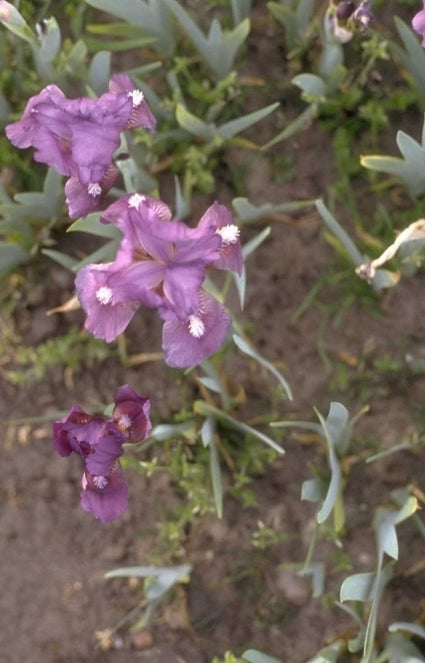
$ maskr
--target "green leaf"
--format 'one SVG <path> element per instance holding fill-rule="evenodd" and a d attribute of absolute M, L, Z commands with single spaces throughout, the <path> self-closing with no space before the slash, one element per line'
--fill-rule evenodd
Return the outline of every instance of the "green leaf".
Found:
<path fill-rule="evenodd" d="M 184 436 L 188 435 L 191 437 L 195 432 L 195 425 L 193 421 L 182 422 L 184 423 L 172 424 L 160 424 L 154 427 L 148 437 L 158 441 L 166 441 L 170 439 L 177 438 L 183 435 Z"/>
<path fill-rule="evenodd" d="M 275 205 L 270 203 L 265 203 L 258 206 L 253 205 L 247 198 L 237 197 L 232 200 L 232 205 L 238 218 L 241 223 L 248 223 L 255 222 L 262 218 L 262 217 L 283 212 L 291 212 L 314 206 L 316 201 L 315 199 L 300 201 L 294 201 Z"/>
<path fill-rule="evenodd" d="M 387 456 L 402 450 L 409 450 L 412 446 L 410 442 L 408 443 L 401 443 L 377 453 L 370 456 L 366 459 L 365 463 L 371 463 L 381 459 Z"/>
<path fill-rule="evenodd" d="M 323 595 L 325 584 L 325 567 L 323 563 L 319 562 L 311 562 L 297 572 L 297 575 L 304 577 L 311 577 L 312 581 L 312 594 L 313 598 L 317 598 Z"/>
<path fill-rule="evenodd" d="M 242 253 L 244 260 L 256 250 L 265 240 L 270 235 L 271 231 L 271 227 L 266 227 L 252 239 L 243 245 L 242 249 Z"/>
<path fill-rule="evenodd" d="M 145 592 L 146 598 L 150 601 L 158 601 L 177 583 L 187 582 L 189 576 L 192 568 L 189 564 L 173 567 L 164 567 L 142 566 L 128 567 L 118 568 L 110 571 L 105 574 L 105 578 L 132 577 L 141 577 L 154 579 L 150 583 L 146 585 Z"/>
<path fill-rule="evenodd" d="M 204 416 L 210 415 L 215 416 L 216 420 L 223 424 L 240 431 L 245 434 L 253 436 L 272 448 L 280 454 L 284 454 L 285 453 L 284 449 L 268 436 L 246 424 L 235 419 L 221 410 L 210 405 L 203 401 L 196 401 L 193 407 L 194 411 Z"/>
<path fill-rule="evenodd" d="M 283 388 L 289 400 L 293 400 L 292 392 L 286 380 L 281 374 L 269 361 L 264 358 L 251 346 L 241 337 L 235 334 L 234 333 L 233 339 L 238 348 L 246 355 L 256 360 L 261 365 L 274 375 Z"/>
<path fill-rule="evenodd" d="M 202 377 L 198 378 L 198 381 L 202 384 L 208 389 L 216 393 L 222 393 L 222 386 L 213 378 L 206 376 L 207 377 Z"/>
<path fill-rule="evenodd" d="M 317 520 L 319 524 L 325 522 L 330 515 L 335 506 L 342 489 L 342 474 L 340 465 L 335 451 L 336 441 L 332 436 L 332 432 L 328 425 L 328 420 L 332 410 L 332 404 L 327 420 L 325 421 L 320 413 L 316 411 L 318 417 L 324 432 L 328 447 L 329 462 L 331 471 L 331 477 L 325 499 L 317 515 Z M 343 523 L 339 523 L 341 527 Z"/>
<path fill-rule="evenodd" d="M 388 565 L 384 568 L 381 567 L 381 560 L 378 560 L 378 567 L 372 590 L 372 603 L 369 614 L 364 640 L 363 656 L 366 661 L 371 661 L 375 645 L 375 638 L 378 620 L 379 608 L 384 591 L 393 576 L 392 566 Z"/>
<path fill-rule="evenodd" d="M 218 128 L 217 133 L 223 140 L 229 139 L 266 117 L 280 106 L 278 102 L 277 102 L 264 108 L 242 116 L 236 119 L 225 123 Z"/>
<path fill-rule="evenodd" d="M 407 637 L 400 633 L 396 633 L 389 636 L 382 654 L 381 653 L 382 659 L 391 663 L 425 663 L 425 659 L 418 647 Z"/>
<path fill-rule="evenodd" d="M 182 566 L 170 567 L 140 566 L 136 566 L 122 567 L 114 569 L 105 573 L 105 578 L 130 577 L 156 577 L 162 574 L 171 572 L 176 578 L 186 579 L 190 573 L 192 568 L 191 565 L 180 565 Z"/>
<path fill-rule="evenodd" d="M 63 177 L 57 171 L 52 168 L 49 168 L 44 181 L 43 190 L 44 196 L 49 206 L 52 216 L 59 215 L 62 211 L 64 196 L 62 188 Z"/>
<path fill-rule="evenodd" d="M 112 261 L 115 257 L 117 252 L 120 240 L 112 240 L 101 247 L 76 264 L 74 266 L 72 270 L 76 272 L 88 264 L 104 262 L 108 262 Z"/>
<path fill-rule="evenodd" d="M 246 289 L 246 268 L 244 264 L 242 266 L 242 270 L 240 275 L 232 271 L 232 277 L 239 296 L 239 302 L 241 310 L 245 309 L 244 308 Z"/>
<path fill-rule="evenodd" d="M 352 575 L 345 579 L 341 586 L 340 593 L 340 602 L 349 601 L 356 601 L 367 602 L 372 599 L 372 592 L 373 586 L 376 576 L 375 572 L 369 572 L 365 573 L 361 573 Z"/>
<path fill-rule="evenodd" d="M 0 89 L 0 123 L 5 124 L 9 121 L 11 113 L 11 107 L 6 97 Z"/>
<path fill-rule="evenodd" d="M 250 24 L 249 19 L 245 19 L 231 31 L 223 31 L 218 20 L 214 18 L 211 23 L 208 36 L 206 37 L 184 8 L 175 0 L 163 0 L 174 14 L 193 43 L 200 56 L 218 80 L 221 80 L 229 74 L 233 67 L 236 54 L 242 44 L 248 35 L 250 30 Z"/>
<path fill-rule="evenodd" d="M 174 204 L 176 218 L 180 220 L 184 219 L 190 214 L 191 208 L 191 203 L 190 196 L 186 197 L 184 195 L 180 183 L 179 179 L 176 175 L 174 178 L 175 190 L 175 206 Z"/>
<path fill-rule="evenodd" d="M 153 577 L 156 578 L 146 586 L 145 591 L 146 598 L 150 601 L 157 601 L 163 598 L 166 593 L 176 584 L 180 582 L 187 582 L 191 567 L 187 565 L 184 566 L 166 569 L 162 569 L 160 574 Z"/>
<path fill-rule="evenodd" d="M 86 28 L 90 34 L 101 35 L 106 35 L 115 37 L 132 38 L 139 38 L 141 34 L 140 26 L 123 22 L 110 22 L 112 23 L 96 24 L 89 24 Z"/>
<path fill-rule="evenodd" d="M 21 264 L 25 263 L 29 259 L 30 255 L 29 252 L 13 242 L 0 241 L 0 274 L 3 275 L 9 272 L 14 268 Z"/>
<path fill-rule="evenodd" d="M 56 19 L 52 17 L 44 21 L 43 30 L 40 30 L 38 37 L 38 42 L 32 46 L 35 67 L 40 78 L 49 82 L 55 75 L 54 69 L 52 63 L 59 54 L 61 47 L 61 33 Z"/>
<path fill-rule="evenodd" d="M 385 289 L 393 287 L 398 283 L 400 279 L 400 275 L 394 272 L 384 269 L 378 269 L 375 274 L 372 281 L 372 285 L 374 290 L 378 292 Z"/>
<path fill-rule="evenodd" d="M 289 3 L 284 0 L 280 2 L 267 2 L 267 8 L 273 16 L 285 29 L 285 38 L 288 43 L 288 51 L 292 51 L 304 36 L 311 22 L 315 0 L 298 0 L 294 3 Z M 293 6 L 295 3 L 295 12 Z"/>
<path fill-rule="evenodd" d="M 87 48 L 83 41 L 80 38 L 74 45 L 68 55 L 64 58 L 63 69 L 69 73 L 74 74 L 82 68 L 85 64 L 86 59 L 87 55 Z"/>
<path fill-rule="evenodd" d="M 37 47 L 38 43 L 37 36 L 28 25 L 21 14 L 19 12 L 10 2 L 3 2 L 0 12 L 0 22 L 11 32 L 25 41 L 29 42 L 32 46 Z"/>
<path fill-rule="evenodd" d="M 218 518 L 222 518 L 223 514 L 223 489 L 221 477 L 220 463 L 216 444 L 213 440 L 209 447 L 210 453 L 210 465 L 211 477 L 213 488 L 215 506 Z"/>
<path fill-rule="evenodd" d="M 74 271 L 75 266 L 78 261 L 74 258 L 60 252 L 56 250 L 50 249 L 42 249 L 41 252 L 42 254 L 47 256 L 56 262 L 63 267 L 70 270 L 70 271 Z"/>
<path fill-rule="evenodd" d="M 312 120 L 316 117 L 318 110 L 318 104 L 314 103 L 308 106 L 301 114 L 276 136 L 261 147 L 261 151 L 265 151 L 276 144 L 291 137 L 300 131 L 310 126 Z"/>
<path fill-rule="evenodd" d="M 403 158 L 399 158 L 385 155 L 371 155 L 361 157 L 361 163 L 364 167 L 381 172 L 389 173 L 398 177 L 405 182 L 410 193 L 414 196 L 421 196 L 425 191 L 425 117 L 424 120 L 421 144 L 403 131 L 398 131 L 396 141 Z"/>
<path fill-rule="evenodd" d="M 52 63 L 59 53 L 61 48 L 61 35 L 59 26 L 55 18 L 52 17 L 44 21 L 43 28 L 39 35 L 40 47 L 34 51 L 34 55 L 36 62 L 47 64 Z"/>
<path fill-rule="evenodd" d="M 33 230 L 28 222 L 19 218 L 13 218 L 13 214 L 9 214 L 7 219 L 0 220 L 0 234 L 12 236 L 8 238 L 10 239 L 19 237 L 21 240 L 27 239 L 32 245 L 33 235 Z M 3 216 L 3 206 L 0 204 L 0 216 Z"/>
<path fill-rule="evenodd" d="M 411 495 L 399 510 L 377 509 L 375 513 L 375 529 L 377 537 L 378 549 L 379 554 L 382 555 L 385 553 L 397 561 L 398 557 L 398 544 L 396 530 L 395 526 L 414 514 L 418 507 L 417 499 Z"/>
<path fill-rule="evenodd" d="M 399 17 L 395 16 L 394 19 L 396 27 L 405 49 L 405 51 L 396 44 L 390 41 L 390 48 L 396 55 L 402 64 L 407 70 L 414 80 L 415 92 L 422 100 L 422 104 L 425 100 L 425 54 L 417 36 Z"/>
<path fill-rule="evenodd" d="M 251 12 L 252 4 L 252 0 L 231 0 L 231 5 L 233 20 L 235 26 L 241 23 L 245 19 L 249 18 Z"/>
<path fill-rule="evenodd" d="M 204 447 L 208 448 L 213 441 L 216 430 L 216 423 L 214 417 L 207 416 L 204 421 L 201 430 L 201 439 Z"/>
<path fill-rule="evenodd" d="M 421 638 L 425 640 L 425 628 L 416 623 L 404 622 L 393 622 L 387 629 L 391 632 L 404 631 Z"/>
<path fill-rule="evenodd" d="M 250 649 L 244 652 L 242 656 L 243 660 L 249 663 L 283 663 L 280 660 L 265 654 L 257 650 Z"/>
<path fill-rule="evenodd" d="M 219 456 L 215 440 L 216 426 L 216 422 L 215 418 L 211 416 L 207 416 L 201 428 L 201 438 L 205 447 L 208 447 L 210 454 L 210 468 L 216 511 L 219 518 L 221 518 L 223 513 L 223 491 L 220 465 L 219 460 Z"/>
<path fill-rule="evenodd" d="M 88 37 L 85 37 L 85 42 L 87 49 L 91 52 L 102 50 L 107 50 L 111 52 L 119 52 L 142 48 L 147 46 L 153 43 L 153 38 L 149 37 L 143 37 L 114 40 L 105 40 Z"/>
<path fill-rule="evenodd" d="M 303 481 L 301 492 L 301 499 L 307 501 L 315 503 L 322 501 L 326 495 L 326 487 L 324 484 L 324 482 L 317 478 Z"/>
<path fill-rule="evenodd" d="M 340 654 L 341 654 L 344 648 L 344 643 L 341 641 L 337 641 L 323 648 L 314 656 L 305 663 L 336 663 Z"/>
<path fill-rule="evenodd" d="M 325 98 L 327 89 L 326 83 L 323 79 L 316 75 L 307 73 L 302 73 L 293 78 L 291 82 L 298 87 L 305 93 L 310 97 Z M 309 99 L 310 103 L 313 99 Z"/>
<path fill-rule="evenodd" d="M 106 50 L 100 50 L 95 54 L 90 63 L 88 75 L 89 75 L 89 83 L 91 87 L 98 96 L 108 90 L 108 85 L 111 74 L 111 52 Z"/>
<path fill-rule="evenodd" d="M 301 35 L 308 29 L 310 22 L 312 18 L 314 8 L 315 0 L 297 0 L 295 13 L 296 17 L 296 25 L 298 33 Z"/>
<path fill-rule="evenodd" d="M 365 262 L 365 256 L 363 256 L 344 229 L 340 226 L 336 220 L 324 204 L 322 200 L 318 199 L 316 202 L 316 208 L 327 227 L 331 232 L 340 242 L 353 262 L 356 266 Z"/>
<path fill-rule="evenodd" d="M 207 142 L 212 140 L 216 134 L 216 129 L 214 125 L 205 123 L 191 113 L 181 104 L 177 104 L 176 111 L 176 118 L 179 125 L 190 133 L 201 138 Z"/>
<path fill-rule="evenodd" d="M 87 3 L 96 8 L 111 14 L 127 22 L 131 25 L 137 25 L 143 33 L 155 37 L 156 41 L 155 46 L 160 53 L 166 55 L 170 55 L 174 52 L 176 41 L 171 14 L 164 0 L 149 0 L 146 2 L 131 0 L 85 0 Z"/>
<path fill-rule="evenodd" d="M 122 239 L 122 232 L 115 226 L 111 224 L 101 222 L 100 220 L 101 212 L 93 212 L 86 217 L 76 220 L 72 225 L 68 227 L 67 232 L 72 232 L 76 231 L 81 232 L 85 232 L 97 236 L 114 239 Z"/>
<path fill-rule="evenodd" d="M 35 219 L 52 220 L 62 215 L 63 209 L 63 199 L 62 176 L 50 168 L 47 172 L 44 182 L 42 192 L 25 192 L 19 193 L 14 196 L 14 203 L 6 203 L 1 205 L 1 213 L 5 218 L 12 219 Z"/>
<path fill-rule="evenodd" d="M 349 422 L 349 415 L 345 406 L 338 402 L 331 402 L 326 424 L 328 430 L 334 446 L 340 453 L 344 453 L 348 446 L 352 432 L 352 426 Z"/>

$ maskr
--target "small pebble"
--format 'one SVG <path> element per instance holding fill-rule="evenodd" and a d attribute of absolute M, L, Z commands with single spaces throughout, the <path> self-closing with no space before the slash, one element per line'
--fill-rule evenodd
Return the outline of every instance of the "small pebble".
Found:
<path fill-rule="evenodd" d="M 154 642 L 154 639 L 150 631 L 146 630 L 142 630 L 132 635 L 131 640 L 132 646 L 136 649 L 147 649 L 153 646 Z"/>

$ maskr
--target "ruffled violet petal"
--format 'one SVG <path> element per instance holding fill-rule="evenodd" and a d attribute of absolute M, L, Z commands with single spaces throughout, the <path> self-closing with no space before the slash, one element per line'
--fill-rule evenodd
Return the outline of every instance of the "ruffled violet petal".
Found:
<path fill-rule="evenodd" d="M 85 217 L 90 213 L 98 210 L 102 207 L 105 197 L 114 184 L 119 175 L 119 171 L 114 165 L 110 165 L 107 169 L 102 179 L 98 182 L 91 182 L 87 185 L 83 185 L 76 177 L 72 177 L 67 180 L 65 187 L 66 203 L 68 207 L 68 214 L 71 219 Z"/>
<path fill-rule="evenodd" d="M 87 413 L 75 404 L 67 415 L 53 424 L 53 446 L 56 452 L 62 456 L 67 456 L 74 452 L 81 456 L 84 460 L 92 453 L 104 428 L 105 423 L 102 418 L 91 415 Z"/>
<path fill-rule="evenodd" d="M 219 350 L 231 325 L 231 319 L 221 304 L 206 292 L 201 291 L 199 299 L 200 304 L 197 313 L 190 316 L 185 322 L 177 318 L 174 312 L 166 308 L 160 309 L 160 315 L 165 321 L 163 329 L 162 342 L 165 360 L 168 365 L 175 368 L 186 368 L 197 365 Z"/>
<path fill-rule="evenodd" d="M 79 271 L 75 281 L 78 297 L 82 307 L 87 315 L 85 327 L 94 337 L 103 339 L 108 342 L 112 342 L 121 333 L 125 330 L 140 305 L 140 301 L 132 301 L 122 297 L 122 290 L 119 286 L 125 285 L 125 276 L 117 267 L 115 263 L 108 263 L 97 265 L 88 265 Z"/>
<path fill-rule="evenodd" d="M 129 129 L 137 127 L 141 127 L 149 129 L 153 133 L 155 130 L 156 124 L 156 120 L 145 101 L 143 92 L 135 86 L 131 78 L 124 74 L 115 74 L 112 78 L 109 84 L 109 91 L 114 94 L 124 93 L 132 100 L 132 111 L 129 119 L 126 124 L 125 129 Z"/>
<path fill-rule="evenodd" d="M 242 271 L 243 261 L 242 250 L 239 236 L 240 236 L 239 228 L 234 223 L 231 212 L 225 206 L 220 204 L 216 200 L 206 211 L 200 220 L 198 224 L 197 230 L 200 236 L 213 233 L 217 234 L 221 240 L 221 244 L 219 250 L 219 257 L 211 262 L 212 267 L 234 271 L 240 275 Z"/>
<path fill-rule="evenodd" d="M 141 396 L 128 385 L 123 385 L 118 390 L 115 399 L 115 407 L 113 413 L 114 421 L 124 437 L 126 442 L 140 442 L 148 436 L 152 426 L 149 416 L 150 410 L 150 399 Z"/>
<path fill-rule="evenodd" d="M 80 496 L 82 509 L 93 514 L 98 519 L 103 522 L 111 522 L 115 520 L 124 512 L 128 505 L 128 490 L 123 471 L 118 462 L 116 462 L 109 476 L 94 476 L 87 472 L 84 473 L 82 479 L 82 490 Z"/>
<path fill-rule="evenodd" d="M 123 435 L 113 421 L 103 421 L 103 427 L 98 437 L 96 444 L 93 445 L 91 454 L 86 459 L 86 468 L 89 473 L 95 475 L 109 475 L 115 462 L 123 453 L 123 444 L 125 440 Z"/>

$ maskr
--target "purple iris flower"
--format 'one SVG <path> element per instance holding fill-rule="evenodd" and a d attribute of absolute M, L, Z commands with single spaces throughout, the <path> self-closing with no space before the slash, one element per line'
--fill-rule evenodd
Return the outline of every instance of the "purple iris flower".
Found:
<path fill-rule="evenodd" d="M 166 306 L 172 310 L 179 319 L 186 320 L 189 315 L 196 312 L 199 306 L 199 289 L 205 278 L 205 267 L 220 259 L 219 249 L 222 242 L 214 228 L 205 227 L 202 233 L 179 221 L 165 221 L 157 214 L 157 209 L 164 213 L 163 207 L 158 205 L 138 194 L 134 194 L 127 199 L 127 204 L 124 210 L 122 201 L 112 204 L 102 215 L 102 219 L 119 227 L 124 236 L 120 250 L 133 264 L 132 276 L 133 282 L 128 284 L 137 290 L 137 283 L 142 289 L 142 295 L 148 289 L 155 292 L 162 297 Z"/>
<path fill-rule="evenodd" d="M 73 406 L 68 415 L 59 421 L 55 422 L 53 428 L 54 439 L 53 444 L 55 450 L 62 456 L 67 456 L 74 452 L 82 457 L 90 474 L 106 476 L 110 473 L 114 462 L 123 454 L 122 444 L 125 440 L 122 433 L 113 421 L 106 421 L 101 417 L 89 415 L 78 406 Z"/>
<path fill-rule="evenodd" d="M 160 315 L 164 321 L 162 340 L 165 361 L 170 366 L 176 368 L 188 368 L 199 364 L 209 356 L 217 352 L 223 343 L 231 324 L 231 318 L 225 311 L 224 307 L 212 296 L 201 290 L 199 294 L 199 302 L 198 309 L 185 320 L 179 319 L 173 311 L 166 307 L 160 309 Z"/>
<path fill-rule="evenodd" d="M 76 279 L 78 296 L 87 316 L 85 327 L 92 334 L 109 342 L 124 330 L 141 304 L 157 309 L 164 322 L 162 341 L 166 362 L 171 366 L 179 368 L 194 366 L 219 349 L 223 342 L 232 321 L 222 305 L 201 288 L 208 268 L 214 267 L 242 273 L 243 260 L 238 230 L 228 209 L 216 202 L 205 213 L 196 227 L 192 228 L 179 221 L 171 221 L 171 211 L 162 201 L 136 193 L 122 198 L 107 208 L 102 214 L 101 221 L 115 225 L 124 233 L 115 262 L 101 265 L 89 265 L 80 270 Z"/>
<path fill-rule="evenodd" d="M 144 100 L 142 91 L 136 89 L 130 78 L 125 75 L 114 75 L 109 84 L 109 91 L 96 99 L 86 98 L 68 99 L 56 85 L 50 85 L 29 100 L 20 120 L 7 126 L 5 132 L 12 144 L 20 148 L 35 147 L 34 159 L 50 166 L 63 175 L 70 177 L 66 186 L 66 196 L 71 219 L 100 208 L 104 195 L 109 191 L 119 172 L 112 163 L 112 156 L 121 143 L 120 135 L 123 130 L 136 127 L 143 127 L 155 131 L 155 119 Z"/>
<path fill-rule="evenodd" d="M 128 385 L 124 385 L 119 388 L 115 397 L 115 407 L 113 413 L 113 419 L 119 429 L 127 442 L 137 442 L 146 438 L 151 430 L 151 423 L 149 418 L 150 408 L 150 399 L 141 396 Z"/>
<path fill-rule="evenodd" d="M 113 418 L 109 419 L 88 414 L 75 404 L 66 416 L 53 424 L 53 447 L 62 456 L 67 456 L 74 452 L 81 456 L 84 462 L 85 468 L 82 480 L 81 505 L 84 510 L 91 512 L 103 522 L 109 522 L 116 519 L 127 507 L 128 493 L 124 476 L 118 460 L 123 453 L 123 444 L 140 441 L 146 438 L 151 429 L 151 423 L 149 418 L 150 400 L 141 396 L 128 385 L 124 385 L 117 390 Z"/>
<path fill-rule="evenodd" d="M 412 26 L 415 31 L 422 37 L 421 45 L 425 48 L 425 0 L 423 0 L 423 9 L 416 13 L 412 20 Z"/>
<path fill-rule="evenodd" d="M 49 85 L 29 101 L 20 120 L 6 127 L 6 135 L 15 146 L 23 148 L 31 146 L 35 148 L 34 160 L 49 165 L 63 175 L 75 177 L 85 186 L 100 182 L 112 161 L 112 154 L 120 146 L 120 134 L 130 117 L 132 110 L 132 100 L 126 94 L 116 95 L 108 92 L 97 99 L 81 98 L 69 100 L 56 85 Z"/>

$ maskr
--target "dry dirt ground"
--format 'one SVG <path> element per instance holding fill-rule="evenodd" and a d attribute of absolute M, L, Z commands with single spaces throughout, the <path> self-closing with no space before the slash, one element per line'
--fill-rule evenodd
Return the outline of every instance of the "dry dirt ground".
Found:
<path fill-rule="evenodd" d="M 144 640 L 120 628 L 108 652 L 97 648 L 96 632 L 115 626 L 140 600 L 141 590 L 125 580 L 104 580 L 104 572 L 121 565 L 149 564 L 159 544 L 155 524 L 180 498 L 164 472 L 147 479 L 129 471 L 130 507 L 120 521 L 104 526 L 78 508 L 81 469 L 77 459 L 62 459 L 53 454 L 48 418 L 77 402 L 87 408 L 111 401 L 118 385 L 126 382 L 151 397 L 155 421 L 166 421 L 186 403 L 181 378 L 159 361 L 124 370 L 114 353 L 97 367 L 75 373 L 72 381 L 57 367 L 41 382 L 16 388 L 6 378 L 11 366 L 0 361 L 1 392 L 0 415 L 3 425 L 1 464 L 0 561 L 2 584 L 0 603 L 0 659 L 6 663 L 207 663 L 230 648 L 237 654 L 252 646 L 287 661 L 303 661 L 324 644 L 353 626 L 348 617 L 320 598 L 312 599 L 310 582 L 297 576 L 290 564 L 305 559 L 315 508 L 299 499 L 302 482 L 311 476 L 308 463 L 326 461 L 321 445 L 289 433 L 281 439 L 287 454 L 253 482 L 258 504 L 243 510 L 238 502 L 227 497 L 222 521 L 211 515 L 187 532 L 179 562 L 193 565 L 191 579 L 155 617 Z M 312 304 L 295 324 L 290 319 L 319 278 L 328 271 L 334 254 L 323 239 L 319 218 L 311 211 L 302 215 L 265 219 L 246 231 L 247 237 L 270 221 L 272 234 L 248 263 L 247 307 L 239 319 L 251 325 L 253 343 L 271 361 L 279 362 L 294 392 L 294 402 L 276 401 L 272 380 L 244 359 L 233 354 L 226 360 L 234 385 L 243 385 L 248 405 L 240 416 L 275 411 L 280 418 L 313 418 L 313 405 L 326 414 L 331 400 L 340 400 L 355 414 L 366 402 L 370 408 L 356 427 L 357 450 L 372 440 L 374 448 L 386 448 L 421 434 L 424 426 L 425 377 L 405 371 L 403 380 L 386 373 L 364 385 L 358 383 L 359 365 L 372 367 L 375 359 L 392 358 L 404 367 L 406 354 L 421 356 L 424 352 L 425 324 L 424 273 L 405 281 L 375 304 L 375 317 L 355 300 L 336 325 L 323 319 L 337 292 L 329 286 L 318 297 L 328 308 Z M 352 572 L 374 568 L 374 544 L 371 522 L 375 505 L 388 503 L 391 489 L 414 482 L 423 489 L 424 455 L 405 450 L 368 466 L 359 452 L 348 467 L 346 494 L 348 530 L 343 545 L 353 564 Z M 255 204 L 324 196 L 334 176 L 326 134 L 313 127 L 280 149 L 291 151 L 296 175 L 288 182 L 275 182 L 267 159 L 257 158 L 247 174 L 247 195 Z M 46 263 L 46 279 L 32 298 L 25 293 L 16 315 L 16 327 L 27 345 L 38 343 L 83 320 L 79 312 L 46 319 L 45 312 L 72 295 L 72 279 Z M 400 555 L 400 572 L 387 594 L 383 616 L 385 622 L 423 618 L 424 572 L 412 565 L 423 559 L 423 542 L 406 523 Z M 137 315 L 128 332 L 130 348 L 151 352 L 160 350 L 160 327 L 148 312 Z M 251 546 L 251 536 L 259 521 L 293 535 L 271 549 L 261 552 Z M 333 573 L 335 546 L 320 545 L 316 556 L 328 566 L 327 595 L 337 591 L 341 576 Z M 342 389 L 337 366 L 349 372 L 351 386 Z M 231 195 L 222 182 L 216 197 L 228 203 Z M 41 417 L 36 423 L 9 423 L 27 417 Z"/>

